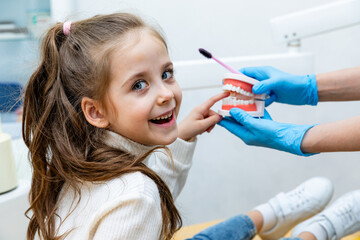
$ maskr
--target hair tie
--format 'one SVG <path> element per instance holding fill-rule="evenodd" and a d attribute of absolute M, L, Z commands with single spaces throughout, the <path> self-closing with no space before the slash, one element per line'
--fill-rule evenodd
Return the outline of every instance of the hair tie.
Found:
<path fill-rule="evenodd" d="M 63 23 L 63 31 L 64 35 L 68 36 L 70 33 L 71 23 L 73 22 L 69 21 L 67 21 Z"/>

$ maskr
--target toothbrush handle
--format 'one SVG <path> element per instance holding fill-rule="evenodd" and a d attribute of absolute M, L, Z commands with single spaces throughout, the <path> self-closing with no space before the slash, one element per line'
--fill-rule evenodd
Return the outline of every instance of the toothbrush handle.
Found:
<path fill-rule="evenodd" d="M 239 74 L 239 72 L 235 70 L 221 61 L 214 57 L 211 58 L 213 59 L 221 65 L 227 69 L 231 72 L 237 74 Z"/>

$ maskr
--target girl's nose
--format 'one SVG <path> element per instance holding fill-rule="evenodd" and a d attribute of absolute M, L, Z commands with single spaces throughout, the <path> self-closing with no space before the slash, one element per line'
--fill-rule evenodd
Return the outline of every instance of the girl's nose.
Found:
<path fill-rule="evenodd" d="M 168 88 L 164 86 L 162 86 L 160 90 L 159 88 L 159 93 L 157 101 L 159 105 L 162 105 L 167 103 L 171 101 L 172 98 L 174 98 L 174 94 L 173 91 L 172 91 Z"/>

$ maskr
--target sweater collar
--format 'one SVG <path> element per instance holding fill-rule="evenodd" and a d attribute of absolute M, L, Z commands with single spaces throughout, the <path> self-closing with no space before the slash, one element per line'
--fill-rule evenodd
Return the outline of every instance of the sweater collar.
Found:
<path fill-rule="evenodd" d="M 144 154 L 154 148 L 158 146 L 157 145 L 149 146 L 138 143 L 120 135 L 114 132 L 107 130 L 105 133 L 105 143 L 109 146 L 128 152 L 136 156 L 136 157 Z"/>

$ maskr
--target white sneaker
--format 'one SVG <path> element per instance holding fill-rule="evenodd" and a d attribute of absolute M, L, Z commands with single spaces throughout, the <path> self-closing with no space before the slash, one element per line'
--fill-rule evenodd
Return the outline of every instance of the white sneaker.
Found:
<path fill-rule="evenodd" d="M 316 224 L 320 224 L 325 230 L 327 234 L 327 239 L 331 240 L 340 239 L 343 237 L 358 231 L 360 230 L 360 190 L 350 192 L 344 195 L 334 202 L 331 206 L 320 213 L 295 227 L 292 233 L 292 236 L 297 236 L 303 232 L 312 232 L 307 230 L 310 229 L 312 225 Z"/>
<path fill-rule="evenodd" d="M 269 200 L 268 204 L 272 207 L 277 218 L 277 221 L 274 227 L 264 232 L 259 233 L 260 237 L 265 240 L 275 239 L 277 240 L 282 237 L 292 228 L 298 223 L 310 217 L 323 210 L 332 197 L 333 191 L 333 185 L 329 179 L 322 177 L 315 177 L 306 181 L 288 193 L 280 193 L 273 198 Z"/>

